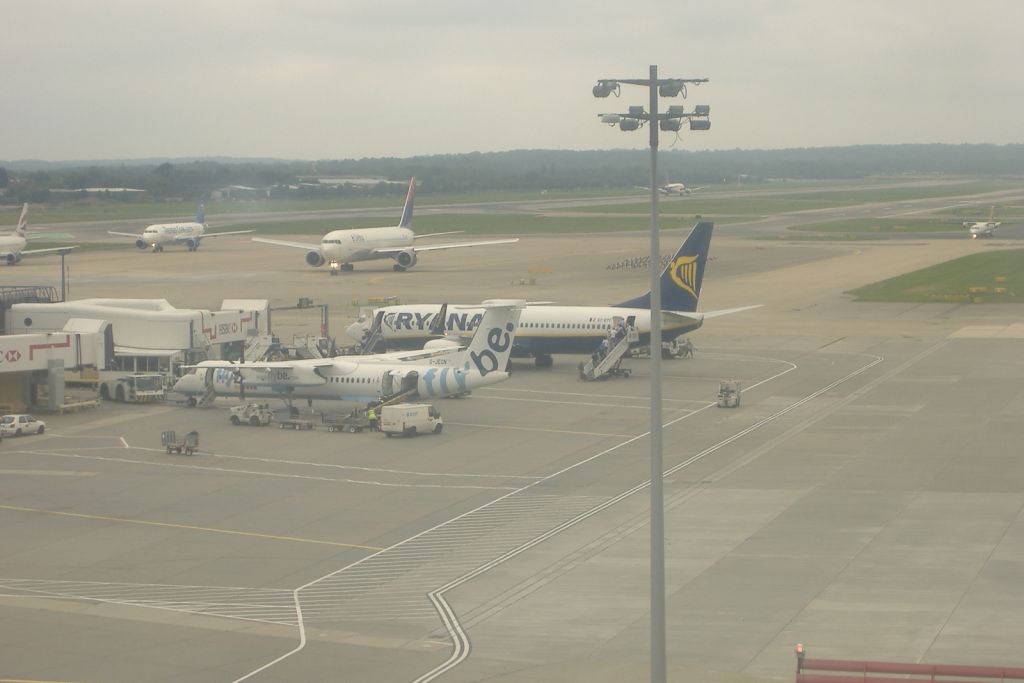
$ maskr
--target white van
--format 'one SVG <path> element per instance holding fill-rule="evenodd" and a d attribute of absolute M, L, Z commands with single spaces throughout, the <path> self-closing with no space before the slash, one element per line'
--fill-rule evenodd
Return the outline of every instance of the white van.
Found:
<path fill-rule="evenodd" d="M 380 409 L 380 430 L 388 437 L 397 434 L 408 436 L 426 433 L 441 434 L 443 427 L 443 421 L 439 411 L 431 404 L 422 404 L 404 403 L 384 406 Z"/>

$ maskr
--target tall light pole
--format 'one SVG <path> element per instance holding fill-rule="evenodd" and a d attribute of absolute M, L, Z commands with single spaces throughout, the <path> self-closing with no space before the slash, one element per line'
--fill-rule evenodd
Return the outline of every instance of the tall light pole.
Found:
<path fill-rule="evenodd" d="M 665 683 L 667 674 L 666 659 L 666 635 L 663 472 L 661 358 L 662 342 L 660 274 L 660 238 L 658 230 L 658 201 L 657 154 L 659 142 L 659 130 L 680 131 L 683 119 L 688 119 L 690 130 L 710 130 L 709 109 L 708 105 L 698 105 L 688 114 L 682 106 L 670 106 L 665 114 L 659 114 L 658 96 L 674 97 L 681 94 L 685 99 L 687 84 L 699 85 L 709 79 L 658 79 L 657 65 L 651 65 L 649 79 L 600 79 L 593 89 L 594 97 L 606 97 L 610 94 L 619 94 L 621 84 L 648 86 L 649 92 L 649 110 L 645 112 L 642 106 L 631 106 L 625 114 L 608 113 L 600 115 L 602 122 L 619 126 L 622 131 L 636 130 L 646 123 L 650 125 L 650 184 L 651 200 L 650 223 L 650 354 L 651 360 L 650 469 L 650 575 L 651 579 L 650 616 L 650 679 L 652 683 Z"/>

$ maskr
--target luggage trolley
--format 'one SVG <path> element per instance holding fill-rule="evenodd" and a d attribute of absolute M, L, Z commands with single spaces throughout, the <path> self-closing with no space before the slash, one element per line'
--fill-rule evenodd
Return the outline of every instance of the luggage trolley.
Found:
<path fill-rule="evenodd" d="M 175 431 L 170 430 L 161 432 L 161 440 L 162 444 L 166 449 L 167 454 L 176 453 L 190 456 L 198 451 L 199 436 L 197 431 L 189 431 L 182 440 L 178 440 Z"/>

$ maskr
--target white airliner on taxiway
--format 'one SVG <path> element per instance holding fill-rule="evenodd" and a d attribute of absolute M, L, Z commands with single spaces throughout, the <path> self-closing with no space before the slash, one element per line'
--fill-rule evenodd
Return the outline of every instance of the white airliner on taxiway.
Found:
<path fill-rule="evenodd" d="M 22 256 L 42 254 L 46 253 L 65 252 L 74 248 L 73 246 L 26 250 L 28 225 L 27 218 L 28 204 L 24 203 L 15 231 L 11 234 L 0 235 L 0 257 L 6 265 L 15 265 L 21 261 Z"/>
<path fill-rule="evenodd" d="M 972 239 L 983 237 L 992 237 L 1002 223 L 994 220 L 994 205 L 990 209 L 990 214 L 987 221 L 981 221 L 977 222 L 967 221 L 963 222 L 963 227 L 969 230 Z"/>
<path fill-rule="evenodd" d="M 467 348 L 448 345 L 409 354 L 390 354 L 272 362 L 255 362 L 203 361 L 175 384 L 174 390 L 187 396 L 193 405 L 199 397 L 211 396 L 254 397 L 319 400 L 341 400 L 365 403 L 397 396 L 425 399 L 463 394 L 477 388 L 497 383 L 508 378 L 507 367 L 520 315 L 525 302 L 517 300 L 491 300 L 483 303 L 484 312 L 480 325 Z"/>
<path fill-rule="evenodd" d="M 205 214 L 204 207 L 200 204 L 194 222 L 159 224 L 151 225 L 145 228 L 142 234 L 108 231 L 111 235 L 135 238 L 135 247 L 143 250 L 149 248 L 154 252 L 162 252 L 165 245 L 186 245 L 189 251 L 196 251 L 199 247 L 202 239 L 222 236 L 253 233 L 253 230 L 232 231 L 212 233 L 206 233 Z"/>
<path fill-rule="evenodd" d="M 352 271 L 354 262 L 390 258 L 395 260 L 394 271 L 403 271 L 416 265 L 419 252 L 512 243 L 517 242 L 518 238 L 502 239 L 423 246 L 414 246 L 414 240 L 451 234 L 456 232 L 435 233 L 424 235 L 415 235 L 412 229 L 413 202 L 417 182 L 413 177 L 410 182 L 402 216 L 398 226 L 360 229 L 341 229 L 332 231 L 324 235 L 319 245 L 266 238 L 251 238 L 257 242 L 307 250 L 305 260 L 308 265 L 318 267 L 329 262 L 340 264 L 341 270 Z"/>

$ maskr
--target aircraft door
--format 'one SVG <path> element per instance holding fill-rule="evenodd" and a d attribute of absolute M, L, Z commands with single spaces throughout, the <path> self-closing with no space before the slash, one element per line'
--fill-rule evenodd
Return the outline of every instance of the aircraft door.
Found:
<path fill-rule="evenodd" d="M 381 396 L 387 397 L 394 394 L 394 384 L 395 384 L 392 370 L 387 370 L 382 374 Z"/>
<path fill-rule="evenodd" d="M 415 390 L 417 389 L 418 379 L 418 371 L 410 371 L 402 377 L 401 392 L 404 393 Z"/>

